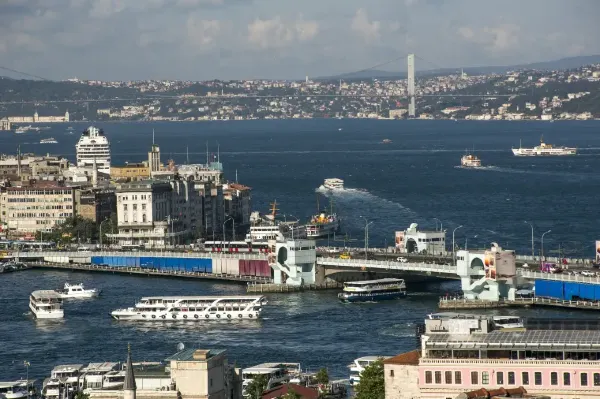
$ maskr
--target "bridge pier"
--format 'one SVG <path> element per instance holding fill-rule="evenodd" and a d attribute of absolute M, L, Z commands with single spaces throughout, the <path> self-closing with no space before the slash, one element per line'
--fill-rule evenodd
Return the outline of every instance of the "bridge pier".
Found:
<path fill-rule="evenodd" d="M 288 240 L 284 242 L 277 242 L 275 246 L 275 253 L 269 256 L 269 263 L 274 272 L 274 282 L 277 284 L 284 284 L 296 286 L 301 286 L 307 284 L 315 284 L 316 280 L 316 251 L 315 242 L 311 240 Z"/>

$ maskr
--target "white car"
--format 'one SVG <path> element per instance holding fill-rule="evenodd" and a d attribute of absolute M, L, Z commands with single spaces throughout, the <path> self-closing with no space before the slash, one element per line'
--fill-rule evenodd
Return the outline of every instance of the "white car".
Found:
<path fill-rule="evenodd" d="M 397 261 L 403 263 L 407 263 L 408 261 L 408 259 L 404 257 L 399 257 L 398 256 Z"/>
<path fill-rule="evenodd" d="M 595 273 L 591 271 L 583 270 L 585 271 L 581 271 L 581 275 L 583 276 L 594 277 L 595 275 Z"/>
<path fill-rule="evenodd" d="M 525 263 L 521 266 L 524 268 L 529 268 L 529 265 L 526 263 Z"/>

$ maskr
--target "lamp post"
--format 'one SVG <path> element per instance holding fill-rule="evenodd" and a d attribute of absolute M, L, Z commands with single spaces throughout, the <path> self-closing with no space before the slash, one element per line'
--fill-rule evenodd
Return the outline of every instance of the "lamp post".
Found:
<path fill-rule="evenodd" d="M 294 240 L 294 234 L 295 226 L 292 226 L 291 229 L 292 236 L 292 240 Z M 298 219 L 295 215 L 289 214 L 289 216 L 294 217 L 296 219 L 296 223 L 299 223 L 299 217 Z"/>
<path fill-rule="evenodd" d="M 547 230 L 549 231 L 544 232 L 541 237 L 541 262 L 545 261 L 544 260 L 544 238 L 545 234 L 552 232 L 550 231 L 552 230 Z"/>
<path fill-rule="evenodd" d="M 232 220 L 234 219 L 230 216 L 224 221 L 223 226 L 223 248 L 225 248 L 226 235 L 225 230 L 225 226 L 228 220 Z"/>
<path fill-rule="evenodd" d="M 534 228 L 532 224 L 533 223 L 527 222 L 529 221 L 524 221 L 524 223 L 529 224 L 531 228 L 531 244 L 532 258 L 535 258 L 534 245 Z"/>
<path fill-rule="evenodd" d="M 437 222 L 441 223 L 440 224 L 440 231 L 443 231 L 443 225 L 441 220 L 437 218 L 434 218 L 435 221 L 436 219 L 436 231 L 437 229 Z"/>
<path fill-rule="evenodd" d="M 28 399 L 30 395 L 29 390 L 29 379 L 28 377 L 29 373 L 29 369 L 30 363 L 26 360 L 24 360 L 24 364 L 26 368 L 26 383 L 27 397 Z"/>
<path fill-rule="evenodd" d="M 103 223 L 110 219 L 106 218 L 100 223 L 99 230 L 99 237 L 100 249 L 101 251 L 103 247 L 102 236 L 102 229 Z"/>
<path fill-rule="evenodd" d="M 359 216 L 365 220 L 365 259 L 367 262 L 368 258 L 368 244 L 369 232 L 368 234 L 369 229 L 369 225 L 370 225 L 374 222 L 369 222 L 367 219 L 362 216 Z"/>
<path fill-rule="evenodd" d="M 460 225 L 453 230 L 452 238 L 453 252 L 452 250 L 453 256 L 453 265 L 456 266 L 455 241 L 455 232 L 464 226 Z"/>

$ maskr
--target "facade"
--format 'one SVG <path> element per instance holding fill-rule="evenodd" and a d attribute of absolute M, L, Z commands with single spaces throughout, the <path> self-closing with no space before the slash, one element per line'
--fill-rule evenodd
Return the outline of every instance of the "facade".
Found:
<path fill-rule="evenodd" d="M 251 206 L 251 188 L 247 186 L 236 183 L 228 183 L 223 186 L 224 211 L 225 215 L 233 217 L 237 226 L 248 226 L 250 223 L 250 215 L 252 210 Z"/>
<path fill-rule="evenodd" d="M 84 218 L 92 221 L 98 224 L 111 217 L 111 215 L 117 212 L 115 190 L 113 189 L 75 188 L 75 200 L 76 214 Z"/>
<path fill-rule="evenodd" d="M 149 152 L 148 153 L 148 164 L 150 171 L 150 173 L 155 172 L 157 172 L 161 170 L 160 156 L 160 150 L 159 146 L 153 143 L 151 147 L 151 151 Z"/>
<path fill-rule="evenodd" d="M 64 116 L 39 116 L 36 110 L 33 116 L 9 116 L 8 121 L 12 123 L 52 123 L 69 122 L 70 118 L 68 110 L 65 112 Z"/>
<path fill-rule="evenodd" d="M 111 159 L 110 150 L 110 144 L 102 129 L 98 129 L 92 126 L 91 126 L 83 132 L 76 146 L 77 167 L 92 168 L 95 164 L 98 171 L 106 174 L 110 174 Z"/>
<path fill-rule="evenodd" d="M 31 234 L 41 230 L 50 230 L 61 224 L 68 218 L 73 216 L 75 211 L 74 190 L 56 182 L 36 182 L 36 183 L 13 187 L 3 187 L 0 192 L 0 216 L 10 233 L 17 235 Z"/>
<path fill-rule="evenodd" d="M 6 117 L 2 118 L 0 118 L 0 131 L 7 131 L 11 130 L 11 121 Z"/>
<path fill-rule="evenodd" d="M 427 230 L 418 230 L 418 224 L 413 223 L 404 231 L 397 231 L 395 238 L 395 246 L 397 251 L 401 253 L 415 253 L 433 255 L 446 255 L 446 234 L 445 230 L 425 231 Z"/>
<path fill-rule="evenodd" d="M 145 180 L 150 178 L 150 168 L 146 162 L 141 163 L 128 163 L 123 166 L 111 166 L 110 172 L 110 176 L 112 180 L 117 181 L 132 181 Z"/>
<path fill-rule="evenodd" d="M 451 318 L 425 320 L 425 331 L 421 338 L 421 350 L 404 353 L 384 361 L 386 399 L 439 398 L 455 398 L 466 391 L 505 389 L 524 387 L 530 395 L 544 395 L 554 398 L 570 399 L 600 397 L 600 333 L 596 322 L 577 320 L 562 320 L 557 329 L 549 329 L 549 325 L 533 320 L 525 322 L 525 328 L 498 329 L 488 317 L 463 315 Z M 581 330 L 584 325 L 591 326 L 589 330 Z"/>

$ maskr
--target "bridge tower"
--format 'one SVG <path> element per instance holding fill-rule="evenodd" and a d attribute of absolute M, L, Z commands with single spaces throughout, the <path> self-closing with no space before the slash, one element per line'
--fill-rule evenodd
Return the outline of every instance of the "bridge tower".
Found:
<path fill-rule="evenodd" d="M 283 242 L 277 242 L 275 246 L 275 250 L 269 258 L 269 263 L 274 272 L 274 283 L 279 284 L 285 283 L 289 285 L 300 286 L 306 284 L 314 284 L 316 277 L 316 253 L 315 240 L 297 239 L 295 240 L 287 240 Z"/>
<path fill-rule="evenodd" d="M 416 114 L 415 95 L 415 58 L 414 54 L 409 54 L 407 59 L 408 65 L 408 74 L 407 85 L 409 105 L 408 106 L 408 115 L 410 118 L 414 118 Z"/>

